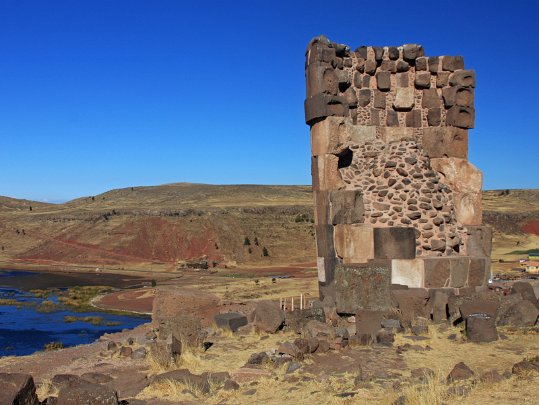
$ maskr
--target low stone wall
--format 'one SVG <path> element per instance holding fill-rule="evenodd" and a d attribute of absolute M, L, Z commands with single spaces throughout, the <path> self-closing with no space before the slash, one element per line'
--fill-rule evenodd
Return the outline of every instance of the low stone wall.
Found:
<path fill-rule="evenodd" d="M 482 226 L 481 194 L 482 173 L 468 161 L 468 129 L 474 127 L 474 107 L 475 71 L 464 69 L 464 59 L 460 56 L 426 57 L 421 45 L 409 44 L 398 47 L 360 47 L 352 52 L 348 46 L 334 43 L 321 35 L 309 43 L 306 54 L 307 97 L 305 101 L 305 121 L 311 127 L 312 169 L 319 277 L 321 295 L 336 298 L 334 294 L 354 282 L 340 276 L 336 282 L 335 270 L 339 265 L 367 267 L 375 259 L 377 268 L 385 268 L 390 274 L 390 283 L 425 288 L 485 288 L 490 275 L 491 230 Z M 371 305 L 362 298 L 363 304 L 355 303 L 356 309 Z"/>

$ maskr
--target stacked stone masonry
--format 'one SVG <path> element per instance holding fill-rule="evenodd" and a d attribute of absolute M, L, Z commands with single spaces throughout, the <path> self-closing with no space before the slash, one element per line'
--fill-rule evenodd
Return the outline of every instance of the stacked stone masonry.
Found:
<path fill-rule="evenodd" d="M 352 52 L 348 46 L 334 43 L 321 35 L 309 43 L 306 54 L 307 97 L 305 101 L 306 123 L 311 126 L 312 170 L 320 289 L 322 296 L 331 296 L 339 303 L 341 292 L 354 283 L 346 279 L 346 274 L 358 274 L 357 269 L 385 269 L 391 273 L 388 283 L 424 288 L 484 288 L 490 276 L 491 233 L 489 228 L 482 226 L 481 197 L 482 173 L 468 161 L 468 129 L 474 127 L 474 103 L 475 71 L 464 69 L 464 59 L 460 56 L 426 57 L 421 45 L 409 44 L 398 47 L 360 47 Z M 369 309 L 368 299 L 356 308 Z M 342 305 L 348 311 L 352 309 L 347 303 Z"/>

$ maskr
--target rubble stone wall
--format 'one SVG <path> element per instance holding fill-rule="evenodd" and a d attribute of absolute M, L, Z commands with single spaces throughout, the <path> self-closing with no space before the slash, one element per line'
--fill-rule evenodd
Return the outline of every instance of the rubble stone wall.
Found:
<path fill-rule="evenodd" d="M 468 129 L 474 126 L 474 105 L 475 71 L 465 69 L 462 56 L 446 56 L 426 57 L 421 45 L 409 44 L 397 47 L 361 46 L 352 52 L 348 46 L 331 42 L 321 35 L 310 42 L 306 52 L 306 81 L 305 120 L 311 128 L 312 171 L 317 241 L 318 270 L 322 296 L 330 296 L 343 303 L 339 292 L 356 283 L 345 276 L 359 273 L 351 269 L 384 268 L 390 273 L 389 283 L 422 288 L 484 288 L 490 276 L 491 231 L 482 225 L 481 199 L 482 173 L 468 161 Z M 348 303 L 341 305 L 347 308 L 368 309 L 368 299 L 361 304 Z"/>

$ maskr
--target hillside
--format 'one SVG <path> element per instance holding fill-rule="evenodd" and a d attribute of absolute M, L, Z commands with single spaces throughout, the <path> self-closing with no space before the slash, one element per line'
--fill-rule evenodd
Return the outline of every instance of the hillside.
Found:
<path fill-rule="evenodd" d="M 310 186 L 268 186 L 246 185 L 219 186 L 180 183 L 151 187 L 135 187 L 110 191 L 99 195 L 81 198 L 57 205 L 29 202 L 5 198 L 6 203 L 0 210 L 0 260 L 4 262 L 23 262 L 48 265 L 75 264 L 94 266 L 119 266 L 128 267 L 152 264 L 173 268 L 181 261 L 199 259 L 206 256 L 210 262 L 222 265 L 240 264 L 261 266 L 314 261 L 314 230 L 310 220 L 312 216 L 312 200 Z M 270 255 L 263 256 L 264 246 Z"/>
<path fill-rule="evenodd" d="M 109 191 L 99 195 L 80 198 L 61 204 L 50 204 L 0 197 L 0 262 L 54 265 L 74 264 L 88 266 L 174 269 L 185 260 L 197 260 L 205 257 L 216 265 L 267 266 L 315 262 L 314 226 L 311 222 L 313 208 L 310 186 L 211 185 L 179 183 L 152 187 L 134 187 Z M 528 250 L 539 248 L 539 190 L 496 190 L 484 192 L 484 221 L 494 228 L 494 258 L 515 259 Z M 270 255 L 263 256 L 264 246 Z"/>

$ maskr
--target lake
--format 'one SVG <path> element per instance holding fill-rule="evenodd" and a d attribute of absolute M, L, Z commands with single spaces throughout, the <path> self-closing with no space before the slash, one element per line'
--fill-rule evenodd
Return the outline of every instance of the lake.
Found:
<path fill-rule="evenodd" d="M 29 286 L 35 284 L 31 281 L 47 279 L 47 273 L 13 270 L 0 270 L 0 356 L 17 355 L 25 355 L 44 350 L 45 345 L 54 342 L 61 342 L 64 348 L 93 342 L 105 333 L 112 333 L 135 327 L 150 320 L 150 316 L 117 314 L 95 310 L 86 312 L 75 311 L 59 303 L 57 295 L 53 292 L 45 298 L 38 296 L 27 289 L 16 288 L 22 284 Z M 53 283 L 47 288 L 55 288 L 58 294 L 67 289 L 62 283 Z M 43 301 L 53 302 L 51 306 L 43 305 Z M 49 275 L 53 279 L 58 275 Z"/>

